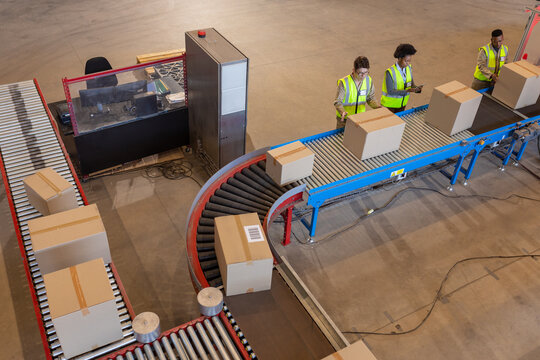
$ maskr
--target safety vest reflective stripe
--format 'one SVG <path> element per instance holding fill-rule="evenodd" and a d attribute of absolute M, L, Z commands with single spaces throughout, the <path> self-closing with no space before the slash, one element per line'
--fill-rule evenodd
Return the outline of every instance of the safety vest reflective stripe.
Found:
<path fill-rule="evenodd" d="M 410 88 L 412 84 L 412 70 L 410 66 L 405 67 L 405 78 L 403 77 L 403 73 L 398 69 L 396 64 L 395 64 L 387 69 L 391 76 L 396 86 L 396 90 L 406 90 Z M 398 95 L 392 95 L 388 94 L 386 87 L 386 79 L 384 79 L 383 84 L 382 94 L 381 101 L 381 105 L 391 108 L 399 108 L 405 106 L 407 103 L 409 98 L 409 94 L 404 96 Z"/>
<path fill-rule="evenodd" d="M 351 75 L 349 75 L 342 79 L 338 80 L 338 86 L 340 81 L 344 87 L 345 91 L 345 95 L 343 101 L 343 105 L 344 109 L 348 114 L 352 114 L 364 112 L 366 108 L 365 105 L 367 101 L 367 96 L 371 87 L 371 77 L 368 75 L 362 82 L 359 89 L 357 89 L 356 85 Z M 336 115 L 341 118 L 341 114 L 336 110 Z"/>
<path fill-rule="evenodd" d="M 492 73 L 495 72 L 496 66 L 496 61 L 497 55 L 491 43 L 479 48 L 479 51 L 483 51 L 486 53 L 487 61 L 487 67 Z M 499 68 L 497 74 L 499 76 L 500 70 L 505 63 L 508 52 L 508 48 L 503 44 L 499 50 Z M 479 69 L 477 64 L 475 70 L 474 77 L 479 80 L 486 81 L 491 81 L 491 79 L 486 77 Z"/>

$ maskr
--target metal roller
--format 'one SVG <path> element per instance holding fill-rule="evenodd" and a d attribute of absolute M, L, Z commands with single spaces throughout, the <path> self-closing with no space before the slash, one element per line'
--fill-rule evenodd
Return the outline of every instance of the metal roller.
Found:
<path fill-rule="evenodd" d="M 176 333 L 172 333 L 170 336 L 172 342 L 180 358 L 180 360 L 189 360 L 188 354 L 187 353 L 177 336 Z"/>
<path fill-rule="evenodd" d="M 203 271 L 218 268 L 218 264 L 216 260 L 212 260 L 214 261 L 208 261 L 201 265 Z"/>
<path fill-rule="evenodd" d="M 190 359 L 195 360 L 199 359 L 195 352 L 184 330 L 182 328 L 178 333 L 179 335 L 183 345 Z"/>
<path fill-rule="evenodd" d="M 200 234 L 214 234 L 214 227 L 206 226 L 198 226 L 197 229 L 197 233 Z"/>
<path fill-rule="evenodd" d="M 216 190 L 216 194 L 223 196 L 222 194 L 218 193 L 219 190 L 227 192 L 251 201 L 266 207 L 269 208 L 272 206 L 272 202 L 264 199 L 254 194 L 250 193 L 226 183 L 225 182 L 217 192 Z"/>
<path fill-rule="evenodd" d="M 188 326 L 187 328 L 187 332 L 198 353 L 200 358 L 203 360 L 208 360 L 208 358 L 207 354 L 198 338 L 196 333 L 192 326 Z"/>
<path fill-rule="evenodd" d="M 214 347 L 205 330 L 201 323 L 198 323 L 194 326 L 196 326 L 198 333 L 202 340 L 212 360 L 220 360 L 214 348 Z"/>
<path fill-rule="evenodd" d="M 236 215 L 239 214 L 243 214 L 247 212 L 244 210 L 239 209 L 227 206 L 226 206 L 211 202 L 208 202 L 205 207 L 205 210 L 214 211 L 223 213 Z"/>
<path fill-rule="evenodd" d="M 263 186 L 273 193 L 279 197 L 285 192 L 283 189 L 276 185 L 276 184 L 267 174 L 263 172 L 262 175 L 257 174 L 252 168 L 257 168 L 254 164 L 249 168 L 245 168 L 241 170 L 241 173 L 252 180 Z"/>
<path fill-rule="evenodd" d="M 204 324 L 213 341 L 214 344 L 223 360 L 230 360 L 229 354 L 227 352 L 223 345 L 222 341 L 220 340 L 209 319 L 205 319 Z"/>
<path fill-rule="evenodd" d="M 148 360 L 155 360 L 155 357 L 151 348 L 150 345 L 146 344 L 143 346 L 144 352 Z"/>
<path fill-rule="evenodd" d="M 160 343 L 157 340 L 153 342 L 153 347 L 159 360 L 166 360 L 166 358 L 162 348 L 161 347 Z"/>
<path fill-rule="evenodd" d="M 278 199 L 280 195 L 276 194 L 265 186 L 264 183 L 262 184 L 257 181 L 251 179 L 245 175 L 241 173 L 237 173 L 233 176 L 240 181 L 265 194 L 270 197 L 274 200 Z M 261 178 L 259 182 L 263 182 Z"/>
<path fill-rule="evenodd" d="M 218 331 L 218 332 L 225 344 L 230 354 L 234 360 L 241 360 L 241 358 L 238 352 L 228 334 L 225 328 L 218 317 L 214 316 L 213 318 L 212 316 L 212 321 Z"/>
<path fill-rule="evenodd" d="M 214 235 L 204 234 L 197 234 L 196 238 L 197 242 L 203 243 L 204 242 L 213 242 L 214 240 Z"/>
<path fill-rule="evenodd" d="M 248 212 L 256 212 L 264 216 L 268 212 L 251 206 L 242 204 L 243 203 L 236 202 L 214 195 L 210 198 L 209 202 L 216 204 L 245 211 Z"/>
<path fill-rule="evenodd" d="M 227 183 L 258 197 L 271 203 L 272 203 L 276 200 L 273 197 L 268 195 L 264 192 L 258 190 L 250 185 L 238 180 L 237 178 L 232 177 L 227 180 Z"/>
<path fill-rule="evenodd" d="M 273 189 L 282 195 L 284 193 L 288 190 L 283 186 L 278 185 L 266 172 L 264 172 L 266 171 L 256 164 L 252 164 L 249 169 L 262 178 L 271 185 Z"/>
<path fill-rule="evenodd" d="M 199 220 L 199 225 L 206 226 L 214 226 L 214 219 L 212 218 L 201 217 Z"/>
<path fill-rule="evenodd" d="M 267 212 L 269 209 L 269 207 L 254 201 L 245 198 L 226 191 L 221 189 L 218 189 L 214 194 L 217 196 L 239 203 L 253 207 L 261 210 Z"/>

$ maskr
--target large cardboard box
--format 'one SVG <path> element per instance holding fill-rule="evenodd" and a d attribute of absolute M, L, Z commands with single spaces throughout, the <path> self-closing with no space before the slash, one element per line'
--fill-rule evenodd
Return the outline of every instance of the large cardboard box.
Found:
<path fill-rule="evenodd" d="M 97 206 L 93 204 L 63 212 L 30 220 L 28 222 L 29 231 L 35 256 L 42 275 L 94 259 L 101 258 L 107 263 L 111 263 L 111 258 L 107 236 Z"/>
<path fill-rule="evenodd" d="M 376 358 L 363 342 L 364 341 L 360 340 L 356 342 L 341 350 L 326 357 L 321 360 L 377 360 Z"/>
<path fill-rule="evenodd" d="M 219 267 L 225 290 L 227 296 L 267 290 L 271 289 L 271 283 L 273 263 L 273 257 L 266 239 L 257 214 L 253 213 L 234 215 L 215 218 L 215 249 Z"/>
<path fill-rule="evenodd" d="M 30 204 L 43 215 L 48 215 L 72 209 L 78 207 L 75 190 L 72 184 L 51 168 L 46 168 L 38 171 L 34 174 L 27 177 L 23 180 L 25 190 L 27 194 Z"/>
<path fill-rule="evenodd" d="M 393 151 L 398 150 L 405 127 L 405 122 L 399 117 L 386 108 L 381 108 L 348 116 L 344 132 L 343 145 L 357 157 L 362 160 L 387 153 Z"/>
<path fill-rule="evenodd" d="M 457 81 L 452 81 L 434 88 L 427 112 L 425 118 L 425 122 L 437 128 L 446 134 L 450 136 L 464 130 L 468 129 L 472 126 L 479 106 L 482 98 L 480 93 Z"/>
<path fill-rule="evenodd" d="M 531 64 L 525 60 L 521 60 L 513 63 L 505 64 L 501 69 L 499 78 L 495 85 L 492 95 L 494 97 L 510 107 L 516 109 L 535 104 L 540 96 L 540 67 Z"/>
<path fill-rule="evenodd" d="M 71 267 L 44 275 L 44 281 L 51 318 L 65 357 L 70 358 L 97 348 L 118 340 L 122 339 L 123 335 L 114 295 L 108 278 L 103 259 L 100 258 Z"/>
<path fill-rule="evenodd" d="M 266 172 L 278 185 L 285 185 L 309 176 L 312 174 L 314 159 L 314 153 L 299 141 L 297 141 L 268 151 L 266 157 Z"/>

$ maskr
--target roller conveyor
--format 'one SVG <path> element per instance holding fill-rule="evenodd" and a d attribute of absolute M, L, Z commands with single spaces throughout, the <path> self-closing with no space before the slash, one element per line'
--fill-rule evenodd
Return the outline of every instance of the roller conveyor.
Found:
<path fill-rule="evenodd" d="M 42 215 L 29 204 L 23 185 L 23 178 L 45 167 L 51 167 L 63 176 L 74 186 L 79 206 L 86 206 L 86 200 L 76 177 L 41 98 L 37 84 L 31 81 L 0 86 L 0 148 L 2 173 L 22 256 L 30 287 L 40 331 L 48 359 L 63 359 L 63 353 L 50 317 L 47 296 L 40 271 L 32 250 L 32 244 L 28 231 L 27 221 Z M 131 326 L 132 312 L 131 307 L 120 283 L 113 264 L 106 264 L 107 272 L 116 301 L 118 313 L 121 320 L 124 338 L 117 342 L 83 355 L 79 359 L 90 359 L 99 357 L 106 353 L 135 342 Z"/>

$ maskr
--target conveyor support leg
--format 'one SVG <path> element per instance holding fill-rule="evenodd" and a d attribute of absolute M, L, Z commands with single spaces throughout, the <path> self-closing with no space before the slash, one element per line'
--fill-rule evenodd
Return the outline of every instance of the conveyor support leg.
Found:
<path fill-rule="evenodd" d="M 313 209 L 311 222 L 310 227 L 310 237 L 309 241 L 312 242 L 312 238 L 315 236 L 316 230 L 317 221 L 318 217 L 319 208 L 318 206 L 314 206 Z"/>
<path fill-rule="evenodd" d="M 516 141 L 516 139 L 512 139 L 512 141 L 503 160 L 502 166 L 502 170 L 508 163 L 510 158 L 513 153 L 513 151 Z"/>
<path fill-rule="evenodd" d="M 290 206 L 283 212 L 281 214 L 284 220 L 285 225 L 284 226 L 284 235 L 282 245 L 285 246 L 289 244 L 290 244 L 291 229 L 292 217 L 292 211 L 293 207 L 291 206 Z"/>
<path fill-rule="evenodd" d="M 474 166 L 480 153 L 480 150 L 475 150 L 473 155 L 469 163 L 469 165 L 465 173 L 465 180 L 467 180 L 471 177 Z M 466 184 L 466 181 L 463 183 Z"/>
<path fill-rule="evenodd" d="M 516 162 L 520 161 L 520 160 L 522 157 L 528 143 L 528 141 L 524 141 L 521 146 L 519 150 L 516 155 L 516 159 L 515 157 Z"/>
<path fill-rule="evenodd" d="M 460 156 L 455 166 L 455 169 L 453 174 L 451 178 L 451 186 L 452 186 L 456 183 L 458 176 L 461 171 L 464 159 L 465 159 L 465 155 L 460 155 Z"/>

